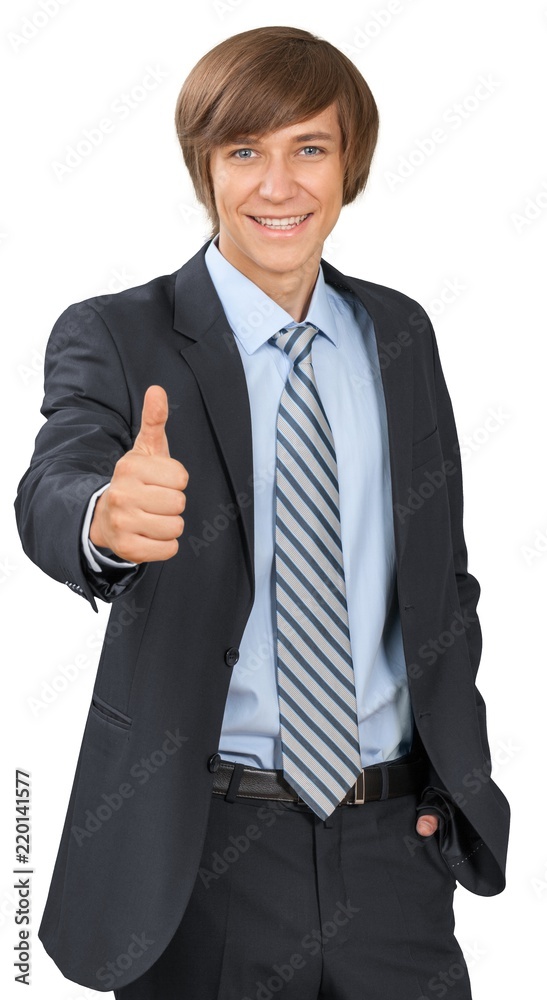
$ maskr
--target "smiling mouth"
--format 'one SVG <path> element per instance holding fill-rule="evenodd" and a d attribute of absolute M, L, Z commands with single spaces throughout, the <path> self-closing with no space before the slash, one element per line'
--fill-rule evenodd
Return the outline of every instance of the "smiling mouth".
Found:
<path fill-rule="evenodd" d="M 251 216 L 255 221 L 266 228 L 278 230 L 289 230 L 295 228 L 308 218 L 313 213 L 307 213 L 307 214 L 276 219 L 268 217 L 259 217 Z"/>

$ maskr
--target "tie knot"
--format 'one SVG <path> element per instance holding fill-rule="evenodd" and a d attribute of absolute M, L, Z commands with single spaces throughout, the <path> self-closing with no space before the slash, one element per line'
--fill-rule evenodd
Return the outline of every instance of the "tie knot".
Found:
<path fill-rule="evenodd" d="M 318 328 L 314 326 L 311 323 L 307 322 L 290 328 L 283 328 L 271 337 L 268 341 L 283 350 L 290 358 L 294 365 L 302 363 L 306 358 L 310 357 L 312 341 L 318 332 Z"/>

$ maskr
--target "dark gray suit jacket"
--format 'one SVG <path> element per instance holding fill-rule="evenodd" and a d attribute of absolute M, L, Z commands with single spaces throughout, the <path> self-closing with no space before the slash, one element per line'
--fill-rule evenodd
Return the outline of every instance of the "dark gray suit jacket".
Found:
<path fill-rule="evenodd" d="M 113 988 L 107 963 L 126 953 L 134 957 L 116 987 L 138 978 L 162 953 L 183 915 L 197 873 L 211 800 L 213 757 L 217 751 L 230 676 L 254 598 L 253 477 L 249 398 L 240 353 L 203 260 L 207 244 L 176 272 L 110 296 L 92 298 L 68 307 L 55 324 L 46 350 L 44 416 L 31 464 L 21 481 L 16 502 L 18 528 L 26 554 L 48 574 L 84 597 L 96 611 L 97 595 L 112 605 L 53 877 L 39 933 L 45 947 L 66 977 L 98 991 Z M 413 715 L 431 769 L 423 800 L 440 805 L 445 817 L 438 835 L 439 849 L 457 881 L 475 893 L 492 896 L 504 888 L 510 810 L 506 799 L 492 779 L 484 702 L 475 684 L 482 642 L 476 608 L 481 588 L 467 569 L 461 472 L 456 428 L 431 323 L 420 305 L 399 291 L 344 275 L 322 260 L 326 283 L 354 291 L 374 322 L 387 410 L 399 604 Z M 169 561 L 141 566 L 123 594 L 92 579 L 81 554 L 80 535 L 89 495 L 110 479 L 116 461 L 132 444 L 139 428 L 144 392 L 151 383 L 165 387 L 171 407 L 167 428 L 171 454 L 190 471 L 184 529 L 178 554 Z"/>

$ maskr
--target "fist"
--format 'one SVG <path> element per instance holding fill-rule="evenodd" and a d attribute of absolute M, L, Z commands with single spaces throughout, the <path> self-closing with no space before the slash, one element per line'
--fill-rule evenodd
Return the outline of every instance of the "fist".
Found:
<path fill-rule="evenodd" d="M 178 540 L 184 529 L 185 490 L 189 479 L 188 473 L 182 463 L 170 457 L 169 448 L 165 427 L 168 417 L 168 402 L 166 392 L 162 387 L 153 385 L 145 392 L 140 429 L 133 446 L 116 464 L 110 485 L 96 501 L 89 537 L 93 545 L 109 548 L 122 559 L 137 563 L 168 560 L 177 553 L 179 546 Z"/>

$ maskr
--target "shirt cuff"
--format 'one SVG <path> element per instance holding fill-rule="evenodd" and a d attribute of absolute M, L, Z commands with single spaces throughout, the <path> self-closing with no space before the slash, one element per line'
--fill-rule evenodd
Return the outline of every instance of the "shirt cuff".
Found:
<path fill-rule="evenodd" d="M 90 568 L 97 573 L 101 573 L 104 568 L 124 569 L 136 567 L 137 563 L 124 561 L 119 558 L 109 549 L 102 550 L 94 545 L 89 538 L 89 532 L 96 502 L 99 496 L 110 486 L 110 481 L 96 491 L 90 499 L 82 527 L 81 542 L 83 551 Z M 104 553 L 111 552 L 110 556 Z"/>

